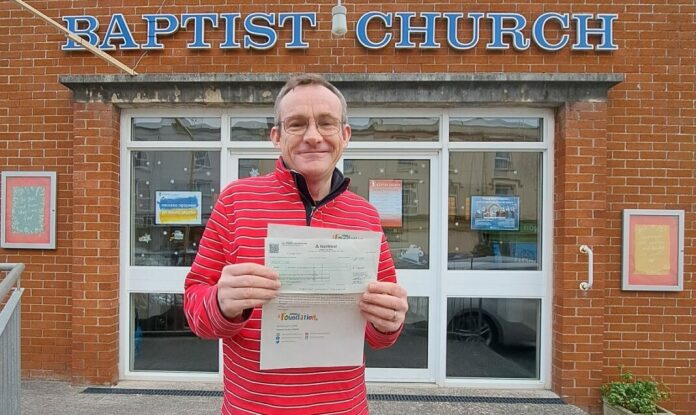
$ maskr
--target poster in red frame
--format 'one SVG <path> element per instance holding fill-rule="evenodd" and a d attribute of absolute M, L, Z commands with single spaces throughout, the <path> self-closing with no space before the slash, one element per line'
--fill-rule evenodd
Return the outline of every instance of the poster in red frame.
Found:
<path fill-rule="evenodd" d="M 5 248 L 38 249 L 55 249 L 56 211 L 56 172 L 2 172 L 1 198 L 2 202 L 0 208 L 2 215 L 0 222 L 0 247 Z"/>
<path fill-rule="evenodd" d="M 623 246 L 622 289 L 633 291 L 683 291 L 684 219 L 684 210 L 667 210 L 625 209 L 623 216 Z"/>

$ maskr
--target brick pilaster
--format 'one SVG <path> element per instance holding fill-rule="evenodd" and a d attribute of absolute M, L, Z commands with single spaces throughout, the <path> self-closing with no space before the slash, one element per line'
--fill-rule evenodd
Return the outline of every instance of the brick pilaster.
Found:
<path fill-rule="evenodd" d="M 608 259 L 606 251 L 608 240 L 606 225 L 607 189 L 607 104 L 602 102 L 579 102 L 566 104 L 559 108 L 556 115 L 555 147 L 554 220 L 554 250 L 553 349 L 552 366 L 553 390 L 568 402 L 589 410 L 594 413 L 599 410 L 599 388 L 602 382 L 604 337 L 604 273 Z M 579 245 L 589 245 L 594 251 L 594 285 L 587 293 L 579 289 L 580 282 L 587 280 L 588 256 L 579 252 Z"/>
<path fill-rule="evenodd" d="M 111 104 L 95 103 L 75 103 L 74 107 L 73 198 L 73 258 L 72 295 L 73 299 L 72 342 L 72 382 L 78 384 L 92 384 L 115 383 L 118 378 L 119 267 L 119 180 L 120 169 L 119 136 L 119 110 Z"/>

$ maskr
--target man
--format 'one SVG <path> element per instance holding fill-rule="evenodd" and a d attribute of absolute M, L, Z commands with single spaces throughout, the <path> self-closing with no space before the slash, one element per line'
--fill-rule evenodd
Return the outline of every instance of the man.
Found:
<path fill-rule="evenodd" d="M 261 306 L 277 296 L 281 282 L 276 271 L 264 266 L 264 241 L 269 223 L 377 231 L 381 232 L 380 220 L 374 207 L 362 198 L 346 190 L 349 182 L 335 167 L 351 137 L 351 128 L 347 123 L 346 102 L 339 90 L 318 75 L 300 75 L 289 79 L 275 101 L 275 125 L 270 132 L 271 140 L 281 153 L 273 174 L 231 182 L 220 195 L 201 240 L 198 253 L 185 282 L 185 311 L 191 328 L 199 337 L 223 339 L 224 361 L 224 387 L 223 414 L 324 414 L 329 413 L 368 414 L 364 376 L 364 366 L 270 370 L 259 370 Z M 362 296 L 359 307 L 367 322 L 365 336 L 371 348 L 391 347 L 400 333 L 408 307 L 405 290 L 396 283 L 394 266 L 386 240 L 383 234 L 377 279 Z"/>

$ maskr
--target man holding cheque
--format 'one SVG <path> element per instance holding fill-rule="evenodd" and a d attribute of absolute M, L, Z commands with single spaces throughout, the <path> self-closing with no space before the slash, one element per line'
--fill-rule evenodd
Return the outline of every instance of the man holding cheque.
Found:
<path fill-rule="evenodd" d="M 185 311 L 191 328 L 199 337 L 223 339 L 224 361 L 224 387 L 223 414 L 322 414 L 327 413 L 368 414 L 363 366 L 310 367 L 266 370 L 260 368 L 260 350 L 262 307 L 279 296 L 281 279 L 276 271 L 264 265 L 269 224 L 276 224 L 363 231 L 382 232 L 378 212 L 367 201 L 347 190 L 349 182 L 335 167 L 350 139 L 351 129 L 347 123 L 346 102 L 339 90 L 320 76 L 307 74 L 291 77 L 278 94 L 275 105 L 275 124 L 271 131 L 271 140 L 281 153 L 272 174 L 236 181 L 227 186 L 218 199 L 200 243 L 198 253 L 185 282 Z M 396 273 L 386 239 L 382 233 L 379 243 L 376 281 L 369 282 L 359 298 L 358 307 L 365 320 L 365 339 L 370 346 L 377 349 L 391 346 L 399 336 L 408 307 L 406 291 L 396 283 Z"/>

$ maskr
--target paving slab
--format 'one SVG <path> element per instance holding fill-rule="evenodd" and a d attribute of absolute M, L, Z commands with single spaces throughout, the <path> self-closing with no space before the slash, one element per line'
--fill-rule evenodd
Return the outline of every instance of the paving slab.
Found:
<path fill-rule="evenodd" d="M 23 415 L 94 415 L 169 414 L 206 415 L 219 413 L 221 401 L 221 385 L 212 383 L 124 381 L 113 387 L 91 387 L 86 394 L 86 387 L 55 381 L 26 381 L 22 383 L 21 408 Z M 438 387 L 434 385 L 410 385 L 368 383 L 371 415 L 402 415 L 406 414 L 435 415 L 588 415 L 584 411 L 574 406 L 561 403 L 556 394 L 545 390 L 502 390 Z"/>

